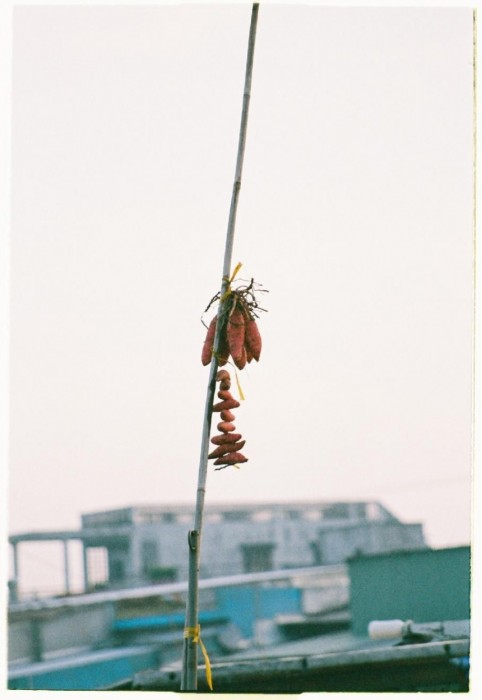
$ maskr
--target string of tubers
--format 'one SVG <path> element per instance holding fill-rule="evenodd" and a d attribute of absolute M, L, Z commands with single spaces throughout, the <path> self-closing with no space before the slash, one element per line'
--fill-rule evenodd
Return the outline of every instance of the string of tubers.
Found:
<path fill-rule="evenodd" d="M 259 361 L 262 347 L 261 336 L 256 321 L 256 310 L 260 309 L 254 293 L 255 289 L 254 280 L 249 285 L 232 289 L 230 285 L 226 294 L 223 298 L 222 312 L 214 316 L 208 327 L 202 350 L 201 360 L 204 366 L 209 365 L 215 352 L 214 347 L 217 329 L 219 329 L 216 357 L 219 367 L 227 364 L 230 358 L 235 366 L 241 370 L 253 360 Z M 218 394 L 219 402 L 213 405 L 212 411 L 220 413 L 221 420 L 216 427 L 221 432 L 210 440 L 216 447 L 208 456 L 220 470 L 249 461 L 240 451 L 246 443 L 240 434 L 235 432 L 233 409 L 239 407 L 239 402 L 230 394 L 231 378 L 228 370 L 218 370 L 215 381 L 220 382 Z M 221 299 L 218 293 L 211 301 L 206 310 L 216 301 Z"/>
<path fill-rule="evenodd" d="M 229 390 L 231 386 L 231 378 L 228 370 L 219 370 L 216 377 L 216 381 L 220 383 L 218 394 L 217 394 L 221 401 L 213 405 L 213 412 L 219 412 L 221 420 L 217 426 L 220 433 L 211 438 L 211 442 L 217 447 L 208 455 L 208 459 L 215 459 L 214 465 L 219 465 L 216 469 L 221 469 L 249 461 L 240 451 L 245 444 L 241 434 L 235 432 L 236 428 L 233 422 L 235 417 L 231 410 L 240 406 L 240 404 L 231 394 Z"/>

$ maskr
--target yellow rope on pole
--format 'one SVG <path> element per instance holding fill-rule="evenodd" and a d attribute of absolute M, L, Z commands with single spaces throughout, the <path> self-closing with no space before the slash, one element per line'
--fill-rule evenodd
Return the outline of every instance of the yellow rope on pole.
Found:
<path fill-rule="evenodd" d="M 245 400 L 245 398 L 239 379 L 239 378 L 237 373 L 235 369 L 235 377 L 238 389 L 239 395 L 241 400 Z"/>
<path fill-rule="evenodd" d="M 184 630 L 184 639 L 191 639 L 194 643 L 199 644 L 205 661 L 206 673 L 206 678 L 208 686 L 212 692 L 213 688 L 212 677 L 211 665 L 209 657 L 205 646 L 201 638 L 200 629 L 200 625 L 197 625 L 197 627 L 186 627 Z"/>
<path fill-rule="evenodd" d="M 220 298 L 221 303 L 223 301 L 232 293 L 231 288 L 231 284 L 242 266 L 242 262 L 238 262 L 229 278 L 226 276 L 223 277 L 223 281 L 227 284 L 226 290 Z"/>
<path fill-rule="evenodd" d="M 232 282 L 242 266 L 242 262 L 238 262 L 229 280 L 229 283 L 233 283 Z"/>

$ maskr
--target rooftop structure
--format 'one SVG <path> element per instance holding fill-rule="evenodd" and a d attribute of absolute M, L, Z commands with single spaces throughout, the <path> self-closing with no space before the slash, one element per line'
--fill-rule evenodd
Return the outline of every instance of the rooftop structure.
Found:
<path fill-rule="evenodd" d="M 307 501 L 303 502 L 273 503 L 205 504 L 201 577 L 208 577 L 342 563 L 355 554 L 427 548 L 421 524 L 403 524 L 379 502 L 334 502 Z M 115 588 L 144 585 L 167 580 L 186 580 L 187 574 L 186 537 L 193 520 L 193 505 L 142 505 L 85 514 L 81 515 L 81 528 L 76 531 L 34 532 L 10 535 L 9 541 L 14 550 L 14 579 L 18 583 L 18 547 L 21 542 L 55 540 L 64 543 L 65 587 L 69 592 L 69 567 L 67 542 L 74 539 L 82 541 L 84 582 L 86 592 L 99 585 Z"/>

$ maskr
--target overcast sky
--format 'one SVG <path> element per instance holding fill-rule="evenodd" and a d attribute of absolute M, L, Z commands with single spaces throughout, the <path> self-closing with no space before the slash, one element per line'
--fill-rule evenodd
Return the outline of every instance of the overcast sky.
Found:
<path fill-rule="evenodd" d="M 428 543 L 435 547 L 469 543 L 470 529 L 473 266 L 473 185 L 472 10 L 447 8 L 326 8 L 314 6 L 268 5 L 260 8 L 247 143 L 233 258 L 243 263 L 240 277 L 253 278 L 269 290 L 259 324 L 264 343 L 261 360 L 239 374 L 246 398 L 236 413 L 236 426 L 246 440 L 247 465 L 208 474 L 207 502 L 377 499 L 405 522 L 423 522 Z M 199 360 L 205 332 L 199 317 L 219 288 L 239 129 L 251 5 L 78 6 L 16 6 L 13 27 L 9 413 L 9 531 L 76 528 L 83 512 L 141 504 L 194 502 L 208 369 Z"/>

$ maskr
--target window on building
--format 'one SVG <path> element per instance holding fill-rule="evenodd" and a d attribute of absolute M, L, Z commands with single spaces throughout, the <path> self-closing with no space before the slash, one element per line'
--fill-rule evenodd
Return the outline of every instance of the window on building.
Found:
<path fill-rule="evenodd" d="M 342 503 L 335 503 L 328 505 L 324 506 L 322 511 L 323 515 L 323 519 L 327 520 L 340 519 L 349 519 L 349 511 L 348 504 Z"/>
<path fill-rule="evenodd" d="M 112 556 L 110 560 L 109 577 L 110 581 L 114 583 L 119 582 L 125 580 L 125 563 L 122 559 Z"/>
<path fill-rule="evenodd" d="M 152 570 L 152 569 L 158 565 L 158 544 L 157 540 L 144 540 L 141 544 L 141 554 L 142 568 L 143 574 L 148 575 Z"/>
<path fill-rule="evenodd" d="M 323 559 L 322 552 L 320 544 L 316 541 L 312 541 L 310 544 L 310 549 L 312 554 L 313 564 L 316 565 L 323 565 Z"/>
<path fill-rule="evenodd" d="M 273 556 L 274 544 L 270 543 L 254 543 L 252 544 L 245 544 L 241 545 L 242 558 L 243 562 L 243 572 L 248 573 L 273 570 Z"/>
<path fill-rule="evenodd" d="M 354 517 L 358 519 L 364 520 L 368 519 L 367 507 L 367 503 L 353 503 L 352 506 L 352 512 Z"/>
<path fill-rule="evenodd" d="M 227 521 L 235 521 L 246 520 L 250 519 L 250 513 L 246 511 L 236 510 L 231 511 L 227 511 L 223 512 L 223 519 Z"/>
<path fill-rule="evenodd" d="M 286 513 L 287 517 L 292 520 L 297 520 L 301 519 L 302 515 L 302 512 L 298 510 L 287 510 Z"/>

